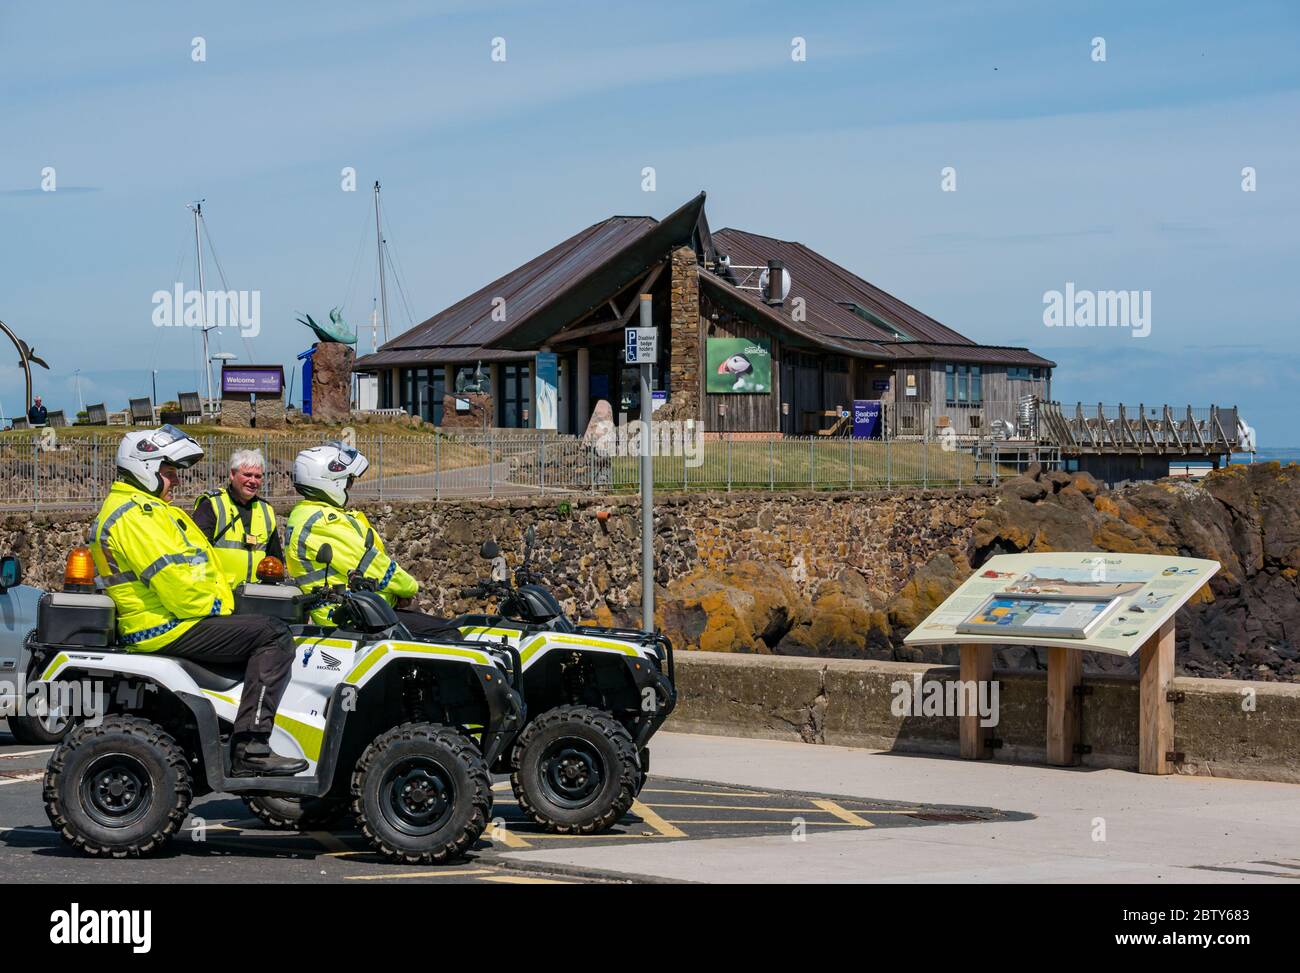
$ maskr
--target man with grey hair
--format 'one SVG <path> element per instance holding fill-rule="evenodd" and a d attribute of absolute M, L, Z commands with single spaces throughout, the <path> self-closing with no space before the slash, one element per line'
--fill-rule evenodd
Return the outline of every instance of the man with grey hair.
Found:
<path fill-rule="evenodd" d="M 229 484 L 223 489 L 210 491 L 197 500 L 193 519 L 210 541 L 231 589 L 244 582 L 255 582 L 257 565 L 265 556 L 277 557 L 283 564 L 284 556 L 276 525 L 276 517 L 271 505 L 259 496 L 263 483 L 265 463 L 259 450 L 238 450 L 231 455 Z"/>

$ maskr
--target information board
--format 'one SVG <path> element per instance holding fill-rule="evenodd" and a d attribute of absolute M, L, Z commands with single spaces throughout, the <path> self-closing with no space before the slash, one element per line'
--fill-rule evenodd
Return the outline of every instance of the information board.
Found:
<path fill-rule="evenodd" d="M 1156 555 L 1078 552 L 1001 555 L 989 559 L 905 638 L 905 644 L 1009 644 L 1058 645 L 1131 657 L 1176 611 L 1206 585 L 1220 567 L 1218 561 Z M 1020 595 L 1039 601 L 1107 605 L 1118 599 L 1113 608 L 1099 610 L 1100 624 L 1087 627 L 1084 638 L 1054 635 L 1045 614 L 1037 631 L 1031 630 L 1022 604 L 1019 624 L 1000 625 L 992 634 L 975 634 L 967 623 L 998 598 L 1006 600 L 1009 609 Z M 1070 615 L 1070 626 L 1080 620 Z"/>

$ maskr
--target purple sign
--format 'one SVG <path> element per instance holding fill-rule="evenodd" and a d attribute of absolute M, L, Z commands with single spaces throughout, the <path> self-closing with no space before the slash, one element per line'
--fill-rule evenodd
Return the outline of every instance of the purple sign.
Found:
<path fill-rule="evenodd" d="M 222 393 L 268 393 L 278 395 L 283 391 L 283 371 L 279 366 L 257 367 L 225 366 L 222 370 Z"/>
<path fill-rule="evenodd" d="M 878 400 L 854 400 L 853 407 L 853 438 L 875 439 L 880 438 L 881 433 L 880 428 L 881 404 Z"/>

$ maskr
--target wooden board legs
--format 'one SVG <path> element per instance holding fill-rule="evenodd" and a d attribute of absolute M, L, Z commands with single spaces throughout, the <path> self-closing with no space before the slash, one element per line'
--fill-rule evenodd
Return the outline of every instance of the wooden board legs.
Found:
<path fill-rule="evenodd" d="M 1140 678 L 1140 702 L 1138 764 L 1139 773 L 1168 774 L 1173 772 L 1166 755 L 1173 749 L 1173 713 L 1166 694 L 1172 689 L 1174 669 L 1174 622 L 1171 618 L 1143 644 L 1139 656 Z"/>
<path fill-rule="evenodd" d="M 1048 763 L 1059 766 L 1069 766 L 1079 763 L 1079 755 L 1074 748 L 1080 741 L 1081 700 L 1074 689 L 1082 684 L 1082 652 L 1060 647 L 1048 647 L 1046 752 Z"/>
<path fill-rule="evenodd" d="M 992 646 L 987 644 L 965 644 L 960 646 L 960 678 L 963 683 L 987 683 L 992 679 L 993 667 L 993 657 Z M 978 711 L 959 716 L 960 753 L 963 759 L 985 759 L 993 756 L 988 744 L 991 728 L 981 726 Z"/>

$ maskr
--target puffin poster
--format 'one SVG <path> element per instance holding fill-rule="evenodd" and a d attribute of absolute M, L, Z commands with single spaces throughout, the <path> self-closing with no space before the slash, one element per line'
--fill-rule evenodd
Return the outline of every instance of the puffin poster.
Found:
<path fill-rule="evenodd" d="M 706 391 L 710 393 L 771 393 L 771 357 L 769 344 L 766 340 L 756 339 L 708 338 L 706 348 Z"/>

